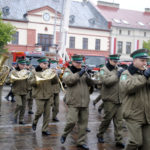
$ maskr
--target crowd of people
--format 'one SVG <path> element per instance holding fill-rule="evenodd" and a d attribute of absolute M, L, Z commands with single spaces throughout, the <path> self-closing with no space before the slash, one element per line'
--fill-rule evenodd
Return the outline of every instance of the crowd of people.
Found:
<path fill-rule="evenodd" d="M 108 62 L 103 66 L 99 66 L 101 67 L 100 71 L 96 73 L 97 79 L 92 79 L 89 73 L 91 70 L 87 67 L 82 67 L 83 56 L 79 55 L 72 55 L 72 64 L 65 69 L 62 78 L 62 80 L 66 87 L 65 92 L 64 101 L 67 107 L 66 122 L 63 132 L 60 138 L 60 142 L 64 144 L 68 135 L 74 128 L 77 124 L 78 130 L 77 147 L 84 149 L 89 149 L 86 139 L 88 128 L 87 129 L 89 112 L 90 93 L 89 88 L 95 85 L 99 86 L 100 93 L 96 100 L 92 102 L 94 106 L 99 100 L 103 101 L 101 106 L 99 108 L 99 113 L 103 108 L 104 112 L 104 116 L 99 128 L 97 135 L 98 143 L 105 143 L 104 135 L 112 120 L 114 125 L 115 146 L 121 149 L 132 150 L 149 150 L 150 148 L 149 142 L 145 143 L 144 138 L 149 139 L 144 131 L 149 132 L 150 116 L 150 76 L 150 68 L 147 68 L 148 51 L 145 49 L 140 49 L 133 52 L 131 55 L 133 62 L 127 69 L 118 69 L 117 65 L 120 55 L 115 54 L 109 56 Z M 10 72 L 5 82 L 7 85 L 11 85 L 11 90 L 5 98 L 8 100 L 11 95 L 11 101 L 16 103 L 16 107 L 14 111 L 14 123 L 25 124 L 24 119 L 25 109 L 28 102 L 28 114 L 34 114 L 34 118 L 32 124 L 32 129 L 36 132 L 38 121 L 42 115 L 43 117 L 42 135 L 47 136 L 51 134 L 48 129 L 48 126 L 50 118 L 50 111 L 52 108 L 52 119 L 57 122 L 59 121 L 57 117 L 59 110 L 59 94 L 62 84 L 58 76 L 62 73 L 60 68 L 52 67 L 52 60 L 50 63 L 46 57 L 42 57 L 38 59 L 39 65 L 34 69 L 29 60 L 22 59 L 18 59 L 17 63 L 13 64 L 13 68 Z M 123 128 L 123 120 L 124 120 L 128 130 L 129 139 L 125 147 L 122 134 Z M 32 112 L 33 99 L 35 99 L 36 105 L 36 113 Z M 0 97 L 2 91 L 3 85 L 0 85 Z"/>

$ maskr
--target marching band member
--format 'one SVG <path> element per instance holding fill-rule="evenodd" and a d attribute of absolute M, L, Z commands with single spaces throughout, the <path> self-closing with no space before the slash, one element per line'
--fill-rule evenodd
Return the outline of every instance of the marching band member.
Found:
<path fill-rule="evenodd" d="M 148 50 L 144 49 L 139 49 L 135 51 L 130 55 L 133 59 L 133 64 L 130 65 L 127 70 L 122 73 L 120 80 L 120 85 L 121 93 L 123 100 L 123 118 L 125 119 L 128 130 L 129 139 L 127 145 L 126 150 L 134 150 L 141 149 L 141 146 L 145 146 L 144 150 L 149 150 L 150 148 L 149 139 L 149 134 L 150 118 L 150 68 L 146 69 L 148 56 Z M 144 138 L 146 138 L 146 142 L 145 143 Z M 147 132 L 146 134 L 145 130 L 146 128 Z"/>
<path fill-rule="evenodd" d="M 14 123 L 18 123 L 17 122 L 19 116 L 19 124 L 25 125 L 24 124 L 24 117 L 26 105 L 26 101 L 27 89 L 27 78 L 24 78 L 24 74 L 19 80 L 18 73 L 18 72 L 23 71 L 25 70 L 26 64 L 26 60 L 24 59 L 18 59 L 17 66 L 14 71 L 13 69 L 12 71 L 11 71 L 8 79 L 10 84 L 11 82 L 12 84 L 12 91 L 14 95 L 14 97 L 16 101 L 16 106 L 14 114 Z M 27 73 L 26 70 L 25 73 Z M 15 77 L 12 77 L 13 76 Z"/>
<path fill-rule="evenodd" d="M 86 130 L 88 122 L 88 108 L 90 99 L 89 94 L 89 85 L 93 84 L 93 80 L 92 80 L 88 77 L 87 77 L 86 73 L 88 70 L 88 68 L 82 68 L 81 70 L 81 64 L 83 61 L 83 56 L 79 55 L 75 55 L 73 56 L 72 57 L 72 65 L 71 67 L 66 69 L 63 76 L 63 80 L 66 85 L 67 85 L 66 96 L 66 105 L 68 106 L 67 119 L 66 125 L 64 129 L 64 133 L 62 135 L 60 140 L 62 144 L 66 141 L 66 138 L 68 134 L 72 131 L 76 124 L 77 123 L 79 128 L 78 135 L 77 146 L 84 149 L 89 149 L 86 143 Z"/>
<path fill-rule="evenodd" d="M 50 113 L 51 107 L 53 103 L 53 84 L 57 83 L 58 82 L 56 76 L 56 72 L 55 75 L 52 79 L 44 79 L 42 75 L 42 73 L 48 69 L 48 62 L 47 58 L 43 57 L 38 60 L 39 64 L 35 69 L 35 70 L 31 79 L 30 82 L 33 88 L 32 89 L 32 95 L 34 99 L 35 97 L 37 109 L 35 115 L 32 125 L 32 128 L 35 132 L 39 118 L 43 115 L 43 122 L 42 131 L 42 135 L 50 135 L 50 132 L 48 130 L 48 126 L 50 118 Z M 38 76 L 39 80 L 38 82 L 37 78 Z M 50 76 L 50 74 L 47 75 Z"/>
<path fill-rule="evenodd" d="M 121 105 L 121 101 L 119 98 L 119 81 L 118 72 L 117 63 L 119 59 L 119 55 L 115 54 L 117 55 L 111 55 L 110 54 L 108 63 L 101 69 L 100 74 L 100 79 L 102 83 L 101 94 L 104 105 L 104 116 L 101 124 L 99 128 L 99 133 L 97 134 L 98 142 L 100 143 L 104 143 L 104 139 L 103 136 L 109 126 L 111 122 L 111 120 L 113 120 L 114 126 L 114 132 L 115 136 L 116 146 L 120 148 L 124 148 L 125 147 L 123 143 L 122 142 L 123 137 L 122 136 L 122 115 L 121 110 L 122 112 Z"/>
<path fill-rule="evenodd" d="M 59 82 L 55 84 L 53 84 L 53 90 L 54 94 L 53 99 L 54 97 L 54 102 L 52 108 L 52 120 L 56 122 L 60 122 L 59 121 L 57 117 L 58 112 L 59 114 L 59 98 L 60 86 Z M 50 66 L 51 68 L 56 70 L 57 73 L 58 71 L 57 64 L 58 66 L 57 62 L 58 63 L 56 60 L 52 60 L 50 61 L 51 65 Z M 59 74 L 57 74 L 57 78 L 59 78 Z"/>

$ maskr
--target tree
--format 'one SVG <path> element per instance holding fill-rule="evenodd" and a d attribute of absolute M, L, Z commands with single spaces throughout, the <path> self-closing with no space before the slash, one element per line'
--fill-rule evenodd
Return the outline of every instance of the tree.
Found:
<path fill-rule="evenodd" d="M 9 42 L 13 39 L 12 35 L 16 32 L 16 28 L 9 23 L 4 23 L 2 19 L 2 14 L 0 11 L 0 53 L 4 53 L 8 52 L 8 49 L 6 47 L 8 43 Z"/>
<path fill-rule="evenodd" d="M 143 48 L 150 50 L 150 40 L 146 41 L 148 42 L 144 41 L 143 44 Z"/>

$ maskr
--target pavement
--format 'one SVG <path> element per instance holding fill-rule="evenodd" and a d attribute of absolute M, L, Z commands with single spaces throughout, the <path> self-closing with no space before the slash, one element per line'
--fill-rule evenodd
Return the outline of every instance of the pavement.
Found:
<path fill-rule="evenodd" d="M 9 92 L 10 88 L 11 87 L 6 86 L 5 85 L 3 89 L 2 104 L 2 116 L 0 116 L 0 150 L 79 150 L 76 146 L 76 144 L 78 128 L 76 126 L 74 129 L 68 136 L 65 143 L 63 144 L 60 143 L 60 138 L 62 133 L 65 126 L 67 109 L 63 101 L 63 96 L 64 96 L 63 92 L 60 92 L 60 106 L 59 111 L 60 111 L 58 115 L 59 122 L 54 122 L 51 120 L 49 124 L 49 130 L 52 134 L 49 136 L 42 136 L 41 132 L 42 120 L 42 116 L 38 123 L 36 132 L 35 130 L 34 132 L 31 127 L 33 118 L 34 118 L 34 114 L 29 116 L 28 111 L 26 107 L 25 119 L 24 120 L 26 124 L 24 125 L 14 124 L 13 121 L 14 109 L 16 104 L 6 100 L 5 97 L 8 92 Z M 104 145 L 97 142 L 96 134 L 97 134 L 103 115 L 98 113 L 97 109 L 100 103 L 100 102 L 94 107 L 92 102 L 96 97 L 99 93 L 96 89 L 92 95 L 91 94 L 91 99 L 89 107 L 89 117 L 88 128 L 92 131 L 88 133 L 87 134 L 87 143 L 90 149 L 91 150 L 119 150 L 119 149 L 115 147 L 113 123 L 112 122 L 108 129 L 104 136 L 105 141 Z M 127 138 L 127 130 L 125 127 L 123 130 L 124 141 L 126 144 Z M 36 111 L 35 100 L 33 106 L 33 111 L 35 112 Z"/>

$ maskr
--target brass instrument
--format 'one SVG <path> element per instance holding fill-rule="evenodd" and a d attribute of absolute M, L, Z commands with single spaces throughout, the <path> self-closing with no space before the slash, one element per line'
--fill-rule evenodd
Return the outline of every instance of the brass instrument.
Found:
<path fill-rule="evenodd" d="M 10 77 L 10 82 L 13 83 L 15 81 L 20 80 L 24 80 L 29 78 L 30 76 L 30 71 L 29 71 L 25 69 L 24 69 L 20 71 L 15 71 L 11 72 Z"/>
<path fill-rule="evenodd" d="M 9 73 L 10 69 L 7 65 L 4 65 L 5 61 L 9 58 L 6 54 L 4 54 L 0 56 L 0 74 L 1 72 L 0 81 L 0 85 L 3 85 Z"/>
<path fill-rule="evenodd" d="M 66 93 L 66 90 L 65 90 L 63 85 L 59 77 L 58 78 L 60 85 L 61 88 L 64 93 Z"/>
<path fill-rule="evenodd" d="M 56 75 L 55 71 L 51 69 L 47 69 L 41 73 L 41 77 L 40 75 L 39 77 L 37 73 L 35 73 L 35 76 L 37 84 L 38 84 L 42 81 L 50 80 L 54 78 Z"/>
<path fill-rule="evenodd" d="M 147 70 L 147 66 L 143 66 L 144 69 Z"/>

